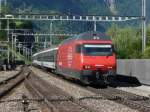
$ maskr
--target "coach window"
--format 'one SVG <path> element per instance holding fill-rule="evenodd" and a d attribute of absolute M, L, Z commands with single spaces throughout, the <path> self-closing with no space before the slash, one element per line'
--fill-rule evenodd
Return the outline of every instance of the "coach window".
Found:
<path fill-rule="evenodd" d="M 37 60 L 40 61 L 40 55 L 39 53 Z"/>
<path fill-rule="evenodd" d="M 44 59 L 47 63 L 48 61 L 49 53 L 47 51 L 44 55 Z"/>
<path fill-rule="evenodd" d="M 41 61 L 41 54 L 39 54 L 39 61 Z"/>
<path fill-rule="evenodd" d="M 40 60 L 43 61 L 43 54 L 40 54 Z"/>
<path fill-rule="evenodd" d="M 36 56 L 34 57 L 32 58 L 36 60 L 37 60 L 37 56 Z"/>
<path fill-rule="evenodd" d="M 54 62 L 54 51 L 51 51 L 50 58 L 50 62 Z"/>
<path fill-rule="evenodd" d="M 56 58 L 57 50 L 54 50 L 54 63 L 56 61 L 57 57 Z"/>
<path fill-rule="evenodd" d="M 41 61 L 45 61 L 44 53 L 42 53 L 41 56 Z"/>
<path fill-rule="evenodd" d="M 48 61 L 49 53 L 50 52 L 46 52 L 44 55 L 44 60 L 47 61 Z"/>

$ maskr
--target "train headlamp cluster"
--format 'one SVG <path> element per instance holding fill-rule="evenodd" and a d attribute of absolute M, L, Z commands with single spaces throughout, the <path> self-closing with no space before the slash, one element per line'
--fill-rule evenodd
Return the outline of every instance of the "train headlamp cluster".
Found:
<path fill-rule="evenodd" d="M 82 67 L 86 70 L 93 69 L 95 69 L 95 66 L 93 65 L 85 65 Z"/>
<path fill-rule="evenodd" d="M 114 67 L 109 66 L 108 69 L 112 69 Z"/>
<path fill-rule="evenodd" d="M 94 65 L 85 65 L 84 64 L 83 69 L 88 70 L 95 70 L 97 68 L 101 68 L 101 67 L 97 67 Z M 106 67 L 110 70 L 114 68 L 110 66 Z M 104 67 L 102 67 L 102 68 L 103 68 Z"/>

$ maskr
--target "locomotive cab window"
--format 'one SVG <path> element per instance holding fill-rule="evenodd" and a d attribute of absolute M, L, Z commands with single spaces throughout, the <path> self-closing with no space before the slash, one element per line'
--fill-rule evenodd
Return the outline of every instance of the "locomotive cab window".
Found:
<path fill-rule="evenodd" d="M 83 48 L 84 52 L 85 55 L 94 56 L 111 56 L 113 54 L 113 50 L 112 45 L 107 44 L 109 45 L 103 44 L 85 44 Z"/>

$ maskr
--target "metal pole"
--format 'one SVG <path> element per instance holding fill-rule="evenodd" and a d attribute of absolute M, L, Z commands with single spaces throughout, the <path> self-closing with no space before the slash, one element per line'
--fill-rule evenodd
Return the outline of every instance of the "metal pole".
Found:
<path fill-rule="evenodd" d="M 94 23 L 94 31 L 97 31 L 97 25 L 95 20 Z"/>
<path fill-rule="evenodd" d="M 25 56 L 25 52 L 24 54 L 25 50 L 23 45 L 22 47 L 23 49 L 22 48 L 23 52 L 24 57 Z"/>
<path fill-rule="evenodd" d="M 12 43 L 12 48 L 11 48 L 13 52 L 14 46 L 13 48 L 14 44 L 14 41 L 13 36 L 14 36 L 13 34 L 11 39 Z M 12 52 L 12 57 L 11 61 L 13 62 L 13 54 Z"/>
<path fill-rule="evenodd" d="M 28 49 L 28 60 L 30 60 L 30 49 Z"/>
<path fill-rule="evenodd" d="M 25 46 L 26 50 L 26 58 L 28 61 L 28 53 L 27 55 L 28 51 L 28 50 Z"/>
<path fill-rule="evenodd" d="M 7 13 L 7 7 L 6 9 L 7 5 L 7 0 L 4 0 L 4 2 L 5 8 L 4 13 Z"/>
<path fill-rule="evenodd" d="M 8 45 L 8 50 L 7 54 L 8 52 L 7 57 L 7 61 L 9 65 L 10 59 L 9 61 L 10 56 L 9 47 L 10 38 L 9 40 L 9 18 L 7 21 L 7 30 L 8 28 L 7 33 Z"/>
<path fill-rule="evenodd" d="M 0 0 L 0 19 L 1 17 L 2 9 L 1 5 L 2 7 L 2 0 Z M 1 26 L 1 19 L 0 22 L 0 31 L 2 29 Z"/>
<path fill-rule="evenodd" d="M 47 41 L 45 36 L 44 48 L 45 50 L 46 48 Z"/>
<path fill-rule="evenodd" d="M 16 53 L 17 51 L 16 46 L 17 48 L 16 43 L 17 39 L 16 41 L 16 36 L 15 34 L 14 46 L 14 52 L 15 50 L 14 58 L 14 62 L 16 59 L 17 54 Z"/>
<path fill-rule="evenodd" d="M 0 0 L 0 14 L 2 11 L 2 0 Z"/>
<path fill-rule="evenodd" d="M 25 56 L 27 60 L 27 50 L 25 46 Z"/>
<path fill-rule="evenodd" d="M 52 33 L 53 23 L 51 20 L 50 25 L 50 35 Z M 52 40 L 53 42 L 52 36 L 50 36 L 50 47 L 52 44 Z"/>
<path fill-rule="evenodd" d="M 26 47 L 27 51 L 27 59 L 29 62 L 29 49 L 27 48 Z"/>
<path fill-rule="evenodd" d="M 31 48 L 31 53 L 30 51 L 31 58 L 32 60 L 32 46 Z"/>
<path fill-rule="evenodd" d="M 5 0 L 5 6 L 7 6 L 7 0 Z"/>
<path fill-rule="evenodd" d="M 27 48 L 25 48 L 26 54 L 26 58 L 28 61 L 28 56 L 27 52 L 28 52 Z"/>
<path fill-rule="evenodd" d="M 24 56 L 26 60 L 26 48 L 24 46 Z"/>
<path fill-rule="evenodd" d="M 143 16 L 142 25 L 142 50 L 144 53 L 144 51 L 146 47 L 146 0 L 142 0 L 142 18 Z"/>
<path fill-rule="evenodd" d="M 20 49 L 21 45 L 20 47 L 20 41 L 19 43 L 19 54 L 22 54 L 20 53 Z"/>

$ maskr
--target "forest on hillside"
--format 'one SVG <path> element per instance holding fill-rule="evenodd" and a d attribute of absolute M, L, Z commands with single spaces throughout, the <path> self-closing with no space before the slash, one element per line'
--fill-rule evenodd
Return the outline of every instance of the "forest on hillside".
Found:
<path fill-rule="evenodd" d="M 58 0 L 45 0 L 23 0 L 25 1 L 19 0 L 12 0 L 9 2 L 7 7 L 3 7 L 4 12 L 1 13 L 38 13 L 59 14 L 64 14 L 69 15 L 67 14 L 80 15 L 114 15 L 111 10 L 109 4 L 106 3 L 107 0 L 85 0 L 72 0 L 64 0 L 66 1 Z M 118 58 L 125 59 L 136 58 L 134 59 L 143 58 L 150 58 L 150 23 L 147 27 L 147 47 L 144 52 L 142 52 L 141 33 L 141 26 L 140 21 L 132 21 L 134 22 L 120 23 L 97 23 L 97 30 L 105 33 L 111 36 L 116 48 Z M 91 22 L 84 23 L 82 22 L 55 22 L 53 28 L 53 32 L 56 33 L 79 33 L 93 30 L 93 23 Z M 141 0 L 115 0 L 115 5 L 116 15 L 128 15 L 137 16 L 141 15 Z M 33 29 L 34 32 L 44 32 L 48 33 L 49 31 L 49 22 L 40 22 L 40 23 L 29 21 L 10 21 L 10 28 L 25 29 Z M 7 31 L 0 31 L 0 40 L 6 40 L 7 35 Z M 53 44 L 58 44 L 64 39 L 59 39 L 55 37 L 53 37 Z M 2 28 L 6 29 L 6 21 L 2 21 Z M 150 17 L 149 13 L 147 13 L 147 18 L 147 19 L 149 23 Z M 147 7 L 147 12 L 150 10 L 150 7 Z M 130 4 L 132 4 L 132 7 L 130 7 Z M 146 1 L 148 2 L 147 5 L 150 1 Z M 48 41 L 49 37 L 47 37 Z M 66 38 L 68 37 L 63 37 Z M 45 40 L 40 40 L 43 41 Z"/>

